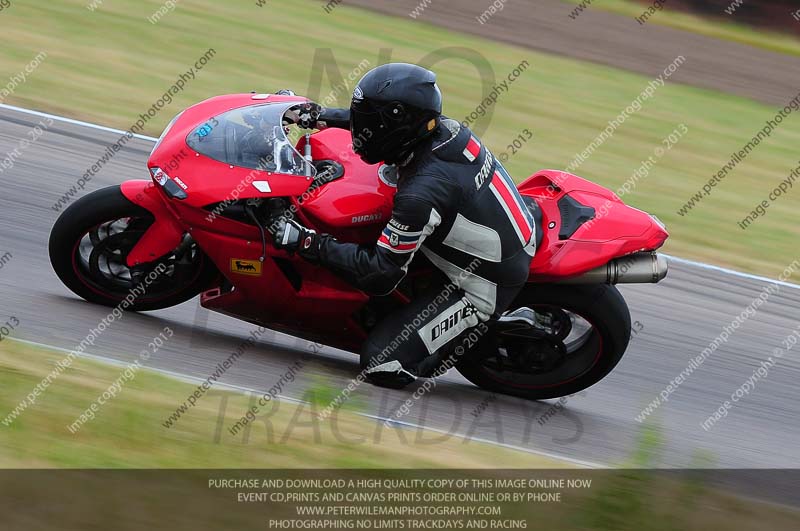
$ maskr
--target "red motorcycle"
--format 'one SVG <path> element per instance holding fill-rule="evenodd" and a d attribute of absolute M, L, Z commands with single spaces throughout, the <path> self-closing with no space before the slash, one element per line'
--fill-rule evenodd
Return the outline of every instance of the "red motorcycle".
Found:
<path fill-rule="evenodd" d="M 421 254 L 415 258 L 404 281 L 388 296 L 372 297 L 344 282 L 333 273 L 273 246 L 270 229 L 281 216 L 294 217 L 306 226 L 347 241 L 374 245 L 389 218 L 397 182 L 393 166 L 365 164 L 354 154 L 349 131 L 331 128 L 291 140 L 284 116 L 306 100 L 302 97 L 261 94 L 239 94 L 215 97 L 188 108 L 172 120 L 153 149 L 147 164 L 153 179 L 129 181 L 88 194 L 63 211 L 52 230 L 49 247 L 52 266 L 65 285 L 85 300 L 109 306 L 119 306 L 127 297 L 129 310 L 142 311 L 171 307 L 201 294 L 201 306 L 250 322 L 346 350 L 358 350 L 371 328 L 394 310 L 407 303 L 439 273 Z M 625 301 L 613 283 L 656 283 L 667 275 L 666 259 L 654 252 L 669 237 L 663 224 L 652 216 L 623 204 L 613 192 L 572 174 L 545 169 L 518 185 L 536 221 L 538 244 L 528 283 L 504 316 L 492 321 L 478 348 L 461 357 L 456 367 L 469 381 L 491 391 L 534 399 L 570 395 L 601 380 L 621 359 L 631 336 L 631 318 Z"/>

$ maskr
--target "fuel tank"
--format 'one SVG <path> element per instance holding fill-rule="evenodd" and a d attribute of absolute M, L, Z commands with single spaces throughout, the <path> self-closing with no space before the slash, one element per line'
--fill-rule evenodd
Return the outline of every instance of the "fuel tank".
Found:
<path fill-rule="evenodd" d="M 374 243 L 389 220 L 397 184 L 396 175 L 392 166 L 366 164 L 353 152 L 350 131 L 330 128 L 319 132 L 311 136 L 312 157 L 316 161 L 328 159 L 339 162 L 343 168 L 343 175 L 319 187 L 306 195 L 301 205 L 301 211 L 311 222 L 317 230 L 328 233 L 343 241 L 358 243 Z M 305 143 L 302 139 L 297 149 L 302 153 Z"/>

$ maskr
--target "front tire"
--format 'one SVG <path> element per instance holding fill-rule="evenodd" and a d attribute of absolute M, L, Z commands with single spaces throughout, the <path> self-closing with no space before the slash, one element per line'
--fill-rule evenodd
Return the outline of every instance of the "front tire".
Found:
<path fill-rule="evenodd" d="M 511 335 L 507 336 L 509 325 L 502 331 L 496 326 L 490 327 L 491 335 L 481 340 L 473 351 L 455 367 L 462 375 L 477 386 L 495 392 L 534 400 L 560 397 L 574 394 L 600 381 L 617 365 L 627 348 L 631 332 L 631 320 L 627 305 L 616 287 L 609 285 L 539 285 L 529 284 L 521 291 L 505 315 L 516 310 L 530 308 L 534 313 L 560 319 L 566 324 L 556 333 L 542 339 L 542 331 L 533 327 L 526 332 L 523 325 L 516 326 Z M 534 339 L 521 339 L 529 336 Z"/>
<path fill-rule="evenodd" d="M 62 213 L 52 229 L 49 242 L 49 253 L 52 266 L 60 280 L 73 292 L 87 301 L 111 307 L 119 306 L 132 293 L 136 295 L 132 303 L 123 304 L 121 308 L 130 311 L 148 311 L 170 307 L 186 301 L 199 294 L 218 274 L 212 262 L 190 239 L 168 254 L 150 263 L 131 268 L 125 262 L 127 255 L 154 221 L 153 215 L 147 210 L 131 202 L 123 195 L 119 186 L 112 186 L 91 193 L 79 199 Z"/>

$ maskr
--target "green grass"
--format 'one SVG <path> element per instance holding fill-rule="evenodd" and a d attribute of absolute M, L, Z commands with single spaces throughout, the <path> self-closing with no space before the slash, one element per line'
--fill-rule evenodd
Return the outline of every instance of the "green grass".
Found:
<path fill-rule="evenodd" d="M 302 406 L 280 401 L 276 409 L 265 408 L 273 431 L 269 436 L 263 421 L 257 421 L 248 435 L 243 430 L 234 436 L 227 431 L 251 406 L 249 396 L 213 389 L 172 427 L 168 429 L 161 424 L 196 388 L 196 384 L 185 383 L 144 369 L 124 385 L 116 397 L 102 405 L 94 417 L 73 434 L 67 429 L 122 373 L 124 368 L 78 358 L 70 369 L 58 377 L 30 408 L 26 410 L 8 427 L 0 423 L 0 468 L 385 468 L 389 462 L 393 468 L 573 468 L 565 463 L 531 454 L 464 440 L 458 437 L 436 438 L 429 434 L 376 427 L 376 422 L 342 410 L 325 421 L 314 419 L 323 406 Z M 10 341 L 3 341 L 0 345 L 0 408 L 2 419 L 66 356 L 59 352 L 36 349 Z M 319 392 L 320 383 L 311 390 Z"/>
<path fill-rule="evenodd" d="M 646 23 L 672 27 L 712 37 L 741 43 L 777 52 L 800 56 L 800 40 L 790 35 L 776 31 L 761 28 L 757 29 L 741 23 L 737 23 L 736 15 L 727 15 L 722 8 L 717 18 L 701 16 L 670 9 L 668 6 L 651 16 Z M 633 18 L 641 16 L 653 2 L 644 3 L 627 0 L 596 0 L 587 8 L 609 11 Z M 584 0 L 562 0 L 574 4 L 579 4 Z M 791 19 L 791 15 L 788 10 L 786 14 L 787 19 Z M 639 26 L 638 22 L 634 22 L 635 26 Z"/>
<path fill-rule="evenodd" d="M 332 48 L 337 66 L 344 76 L 365 59 L 375 66 L 381 48 L 392 48 L 391 60 L 415 62 L 443 46 L 477 50 L 492 66 L 499 80 L 525 59 L 532 65 L 500 98 L 483 139 L 499 154 L 526 127 L 535 135 L 506 165 L 519 180 L 540 168 L 564 168 L 648 85 L 649 78 L 617 69 L 513 47 L 400 18 L 393 19 L 341 4 L 328 16 L 319 2 L 301 0 L 260 8 L 249 2 L 227 3 L 197 0 L 179 6 L 154 26 L 145 19 L 161 5 L 156 1 L 114 0 L 92 13 L 85 8 L 85 0 L 57 1 L 17 3 L 3 15 L 5 52 L 0 57 L 0 71 L 13 74 L 42 49 L 50 55 L 43 64 L 7 102 L 127 129 L 209 46 L 218 51 L 214 60 L 148 126 L 147 132 L 155 136 L 172 116 L 186 106 L 216 94 L 254 90 L 270 91 L 286 87 L 323 98 L 333 88 L 327 74 L 322 87 L 311 87 L 313 59 L 320 48 Z M 683 122 L 690 131 L 624 199 L 632 205 L 660 216 L 672 233 L 665 250 L 671 253 L 775 277 L 795 256 L 799 228 L 796 222 L 797 191 L 788 193 L 746 232 L 735 224 L 798 164 L 797 146 L 800 142 L 800 118 L 793 115 L 686 218 L 675 212 L 776 113 L 772 107 L 733 95 L 670 83 L 659 91 L 576 171 L 583 176 L 616 190 L 668 134 Z M 445 98 L 445 113 L 462 120 L 481 99 L 480 81 L 473 65 L 453 59 L 434 64 Z M 120 180 L 147 176 L 144 167 L 140 175 L 119 175 Z M 347 103 L 347 93 L 341 93 L 338 104 Z"/>

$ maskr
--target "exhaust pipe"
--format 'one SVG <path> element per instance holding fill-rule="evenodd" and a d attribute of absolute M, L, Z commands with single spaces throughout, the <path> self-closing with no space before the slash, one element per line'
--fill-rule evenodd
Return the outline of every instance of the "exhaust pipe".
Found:
<path fill-rule="evenodd" d="M 668 270 L 667 258 L 654 252 L 642 252 L 615 259 L 602 266 L 589 271 L 579 276 L 558 282 L 565 284 L 594 284 L 603 283 L 607 284 L 630 283 L 657 283 L 666 277 Z"/>

